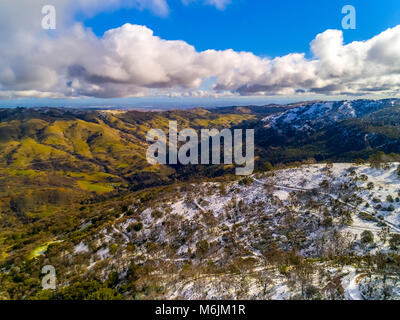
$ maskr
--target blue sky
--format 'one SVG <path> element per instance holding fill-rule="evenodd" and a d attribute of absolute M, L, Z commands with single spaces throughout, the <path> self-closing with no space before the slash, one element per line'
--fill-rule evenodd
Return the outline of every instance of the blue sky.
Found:
<path fill-rule="evenodd" d="M 344 16 L 341 12 L 344 5 L 351 4 L 357 9 L 357 29 L 344 31 L 345 42 L 368 39 L 388 28 L 400 24 L 400 1 L 396 0 L 298 0 L 235 0 L 223 10 L 218 10 L 211 6 L 205 6 L 200 3 L 183 4 L 179 1 L 175 0 L 169 3 L 171 10 L 169 15 L 165 17 L 160 17 L 149 11 L 140 11 L 136 9 L 123 9 L 112 12 L 101 13 L 90 19 L 82 19 L 85 25 L 92 28 L 95 33 L 100 36 L 109 29 L 118 27 L 126 23 L 145 25 L 154 31 L 156 35 L 164 39 L 175 40 L 183 40 L 195 46 L 197 50 L 215 49 L 219 50 L 230 49 L 253 52 L 258 55 L 272 56 L 283 55 L 293 52 L 309 52 L 309 44 L 317 34 L 329 29 L 342 29 L 341 23 Z"/>
<path fill-rule="evenodd" d="M 112 8 L 105 1 L 65 0 L 21 0 L 22 6 L 11 0 L 6 0 L 0 7 L 0 41 L 8 44 L 7 50 L 0 48 L 0 62 L 9 68 L 0 74 L 0 102 L 2 106 L 52 106 L 177 107 L 247 104 L 262 104 L 317 99 L 330 99 L 400 97 L 400 73 L 395 66 L 400 64 L 400 18 L 400 0 L 304 0 L 262 0 L 117 0 Z M 31 13 L 41 10 L 40 3 L 53 4 L 57 10 L 57 31 L 44 31 L 38 27 L 37 16 Z M 355 30 L 342 30 L 342 8 L 346 4 L 356 8 L 357 26 Z M 37 42 L 27 41 L 28 37 L 21 37 L 21 30 Z"/>

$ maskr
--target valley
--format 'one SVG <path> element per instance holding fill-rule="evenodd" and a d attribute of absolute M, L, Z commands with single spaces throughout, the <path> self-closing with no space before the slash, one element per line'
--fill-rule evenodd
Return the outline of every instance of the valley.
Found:
<path fill-rule="evenodd" d="M 158 112 L 108 112 L 92 110 L 54 109 L 0 109 L 0 178 L 2 182 L 0 193 L 0 297 L 13 299 L 399 299 L 400 204 L 399 100 L 366 101 L 359 100 L 350 102 L 313 102 L 282 106 L 240 107 Z M 255 174 L 245 177 L 235 176 L 234 167 L 221 165 L 210 166 L 150 165 L 146 160 L 146 132 L 152 128 L 168 129 L 169 121 L 177 121 L 180 128 L 216 128 L 255 129 L 256 159 Z M 57 291 L 40 290 L 41 267 L 51 265 L 57 269 Z"/>

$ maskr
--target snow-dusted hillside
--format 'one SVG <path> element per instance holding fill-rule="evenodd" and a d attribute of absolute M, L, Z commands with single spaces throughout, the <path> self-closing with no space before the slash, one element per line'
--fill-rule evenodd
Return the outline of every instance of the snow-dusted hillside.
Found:
<path fill-rule="evenodd" d="M 377 101 L 369 100 L 345 101 L 337 102 L 321 102 L 309 104 L 292 109 L 278 115 L 273 115 L 264 119 L 266 129 L 267 128 L 272 128 L 279 131 L 294 130 L 305 132 L 314 132 L 323 127 L 333 123 L 339 122 L 346 119 L 359 118 L 386 107 L 390 107 L 400 102 L 396 99 L 392 99 L 390 100 L 381 100 Z"/>
<path fill-rule="evenodd" d="M 120 270 L 120 281 L 124 284 L 127 267 L 132 264 L 148 267 L 150 271 L 141 279 L 164 288 L 155 297 L 192 299 L 211 298 L 223 299 L 228 298 L 285 299 L 297 297 L 318 299 L 331 298 L 341 299 L 359 297 L 358 284 L 365 274 L 374 272 L 364 259 L 380 252 L 386 253 L 395 252 L 390 238 L 400 233 L 400 178 L 397 173 L 398 163 L 392 163 L 384 169 L 374 169 L 366 165 L 360 166 L 349 164 L 314 164 L 274 171 L 237 181 L 213 182 L 180 186 L 145 205 L 139 202 L 133 204 L 127 212 L 108 227 L 77 244 L 69 258 L 86 266 L 86 273 L 105 277 L 113 270 Z M 373 241 L 365 241 L 364 231 L 371 231 Z"/>

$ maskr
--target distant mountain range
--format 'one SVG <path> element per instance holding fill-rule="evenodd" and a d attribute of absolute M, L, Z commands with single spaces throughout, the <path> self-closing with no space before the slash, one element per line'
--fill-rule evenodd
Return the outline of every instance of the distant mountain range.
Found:
<path fill-rule="evenodd" d="M 262 126 L 257 132 L 256 143 L 260 148 L 260 154 L 263 158 L 277 162 L 297 161 L 313 156 L 316 160 L 351 161 L 359 157 L 365 159 L 377 151 L 382 151 L 387 153 L 400 152 L 400 100 L 394 99 L 373 101 L 366 100 L 331 102 L 319 102 L 302 105 L 277 114 L 266 117 L 262 120 Z"/>
<path fill-rule="evenodd" d="M 148 144 L 144 136 L 151 129 L 157 128 L 167 131 L 169 120 L 177 121 L 180 128 L 254 128 L 256 132 L 256 169 L 261 168 L 266 161 L 274 164 L 301 161 L 313 158 L 317 160 L 352 161 L 359 158 L 367 159 L 376 152 L 400 153 L 400 99 L 366 100 L 331 102 L 315 101 L 282 105 L 248 106 L 151 112 L 107 110 L 87 110 L 58 108 L 26 108 L 0 109 L 0 208 L 13 214 L 3 216 L 4 223 L 27 222 L 38 219 L 44 214 L 51 215 L 60 210 L 60 205 L 64 207 L 84 201 L 94 201 L 149 187 L 205 177 L 215 177 L 231 173 L 233 168 L 221 166 L 150 166 L 145 159 Z"/>
<path fill-rule="evenodd" d="M 366 100 L 331 102 L 316 101 L 284 105 L 252 106 L 149 112 L 109 110 L 87 110 L 56 108 L 30 108 L 0 109 L 0 269 L 9 273 L 0 273 L 0 298 L 4 293 L 18 299 L 35 291 L 31 281 L 33 272 L 38 276 L 45 259 L 52 259 L 68 282 L 94 270 L 108 270 L 104 265 L 109 261 L 126 271 L 125 285 L 147 277 L 147 258 L 162 254 L 167 258 L 164 263 L 183 272 L 198 272 L 195 266 L 201 266 L 212 272 L 216 270 L 241 270 L 243 259 L 252 254 L 249 270 L 256 270 L 252 261 L 262 259 L 261 254 L 274 255 L 279 246 L 290 259 L 289 245 L 292 241 L 291 237 L 303 239 L 314 226 L 305 222 L 309 212 L 322 207 L 311 199 L 317 195 L 312 188 L 327 188 L 335 181 L 342 183 L 341 173 L 353 178 L 339 188 L 349 201 L 355 201 L 357 192 L 356 184 L 362 180 L 364 189 L 372 190 L 363 172 L 371 173 L 366 165 L 355 177 L 351 164 L 345 164 L 346 170 L 336 172 L 335 179 L 321 181 L 318 185 L 299 163 L 304 161 L 351 162 L 370 159 L 400 160 L 400 100 L 389 99 L 376 101 Z M 252 186 L 257 176 L 237 179 L 231 166 L 196 166 L 166 165 L 150 166 L 146 159 L 146 133 L 151 129 L 168 130 L 169 121 L 178 121 L 178 128 L 232 128 L 255 128 L 256 160 L 256 173 L 266 170 L 265 177 L 272 179 L 277 172 L 283 175 L 274 180 L 276 191 L 258 181 L 257 193 Z M 289 190 L 303 192 L 303 187 L 309 183 L 309 198 L 297 221 L 288 212 L 280 225 L 282 202 L 271 195 L 282 195 L 280 184 L 287 171 L 270 171 L 284 166 L 297 168 L 298 183 Z M 248 246 L 249 234 L 257 235 L 266 230 L 265 223 L 280 230 L 279 237 L 265 242 L 265 238 L 255 239 L 253 248 Z M 266 205 L 261 202 L 266 192 L 271 192 L 270 203 L 277 224 L 271 224 L 264 214 L 256 216 Z M 331 203 L 332 197 L 325 200 L 335 219 L 349 218 L 347 208 L 336 209 L 343 202 Z M 398 192 L 392 187 L 388 203 L 381 207 L 380 215 L 399 206 L 390 205 Z M 195 212 L 199 222 L 189 224 L 179 219 L 187 212 Z M 328 214 L 318 218 L 319 228 L 333 227 Z M 252 221 L 244 236 L 236 226 L 239 222 L 246 225 L 254 215 L 260 219 Z M 235 254 L 237 258 L 230 266 L 224 265 L 221 252 L 230 257 Z M 248 201 L 253 193 L 253 203 L 236 202 L 236 195 L 239 190 Z M 318 170 L 330 179 L 329 165 L 318 164 Z M 398 168 L 392 164 L 390 178 L 396 185 Z M 299 202 L 287 194 L 292 209 L 305 198 L 298 195 Z M 142 256 L 140 269 L 135 262 L 126 270 L 131 258 Z M 375 223 L 379 222 L 372 212 L 360 214 Z M 129 287 L 130 296 L 136 296 L 139 287 Z M 79 269 L 75 275 L 69 268 L 71 261 Z M 107 272 L 113 287 L 119 280 Z M 248 209 L 247 221 L 238 219 Z M 212 265 L 203 258 L 213 256 L 209 252 L 214 253 Z M 160 231 L 167 232 L 169 238 L 160 238 Z M 193 241 L 190 248 L 184 246 L 187 240 Z M 335 217 L 338 212 L 345 212 L 347 216 Z M 214 209 L 221 213 L 217 218 L 212 214 Z M 14 265 L 21 269 L 13 276 Z M 397 229 L 396 220 L 392 221 L 393 228 Z M 329 229 L 335 237 L 336 228 Z M 211 182 L 204 190 L 206 181 Z M 163 215 L 168 218 L 160 222 Z M 206 229 L 209 236 L 203 236 Z M 86 285 L 100 285 L 95 282 Z M 331 191 L 337 192 L 335 185 Z M 181 294 L 188 294 L 184 289 Z"/>

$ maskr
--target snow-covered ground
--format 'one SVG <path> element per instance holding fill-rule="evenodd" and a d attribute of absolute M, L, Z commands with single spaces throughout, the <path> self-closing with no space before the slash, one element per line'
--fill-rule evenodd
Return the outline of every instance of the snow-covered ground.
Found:
<path fill-rule="evenodd" d="M 369 101 L 352 101 L 330 102 L 321 102 L 306 104 L 276 115 L 269 116 L 263 119 L 266 128 L 273 128 L 278 131 L 283 132 L 287 130 L 291 131 L 294 130 L 301 132 L 312 132 L 323 126 L 341 121 L 346 119 L 350 119 L 360 117 L 386 107 L 394 105 L 397 100 L 391 100 Z"/>
<path fill-rule="evenodd" d="M 173 195 L 167 194 L 145 206 L 133 204 L 134 216 L 124 217 L 102 231 L 105 236 L 96 240 L 101 248 L 97 252 L 95 259 L 88 261 L 90 271 L 98 261 L 107 260 L 110 266 L 117 263 L 127 263 L 132 256 L 138 264 L 154 260 L 154 263 L 172 265 L 179 270 L 214 266 L 212 270 L 233 265 L 249 264 L 239 267 L 241 274 L 207 272 L 193 276 L 177 277 L 176 273 L 169 275 L 163 273 L 166 290 L 164 297 L 190 299 L 219 298 L 289 299 L 300 292 L 287 277 L 291 270 L 284 271 L 285 276 L 265 266 L 270 262 L 264 255 L 272 243 L 277 243 L 282 250 L 294 250 L 307 258 L 325 261 L 327 257 L 352 253 L 360 256 L 390 249 L 380 238 L 380 233 L 385 226 L 389 228 L 391 234 L 400 233 L 400 178 L 397 173 L 398 163 L 392 163 L 385 169 L 376 169 L 366 165 L 357 166 L 349 163 L 331 164 L 313 164 L 279 170 L 263 174 L 256 174 L 249 179 L 218 183 L 209 182 L 198 185 L 193 184 L 181 190 L 177 189 Z M 365 275 L 348 265 L 344 271 L 333 271 L 332 276 L 342 277 L 343 299 L 362 299 L 359 285 Z M 130 255 L 121 250 L 123 257 L 119 259 L 111 254 L 108 246 L 117 242 L 121 248 L 131 243 L 135 246 L 135 252 Z M 363 231 L 371 231 L 374 236 L 374 244 L 360 242 Z M 86 253 L 89 244 L 83 241 L 75 247 L 75 254 Z M 324 276 L 319 281 L 333 282 Z M 317 287 L 316 278 L 309 283 Z M 268 282 L 260 280 L 268 274 Z M 320 264 L 317 268 L 330 268 Z M 237 294 L 240 287 L 243 297 Z"/>

